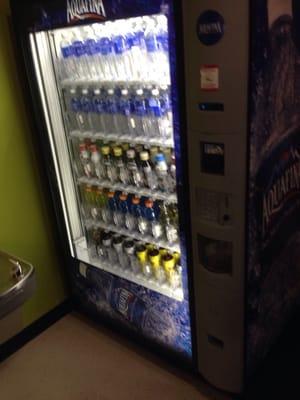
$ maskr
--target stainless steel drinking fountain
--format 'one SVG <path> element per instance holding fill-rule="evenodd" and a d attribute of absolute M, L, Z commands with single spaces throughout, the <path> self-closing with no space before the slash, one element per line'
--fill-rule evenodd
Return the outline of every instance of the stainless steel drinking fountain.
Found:
<path fill-rule="evenodd" d="M 26 301 L 30 299 L 34 292 L 36 287 L 35 270 L 33 266 L 27 262 L 4 252 L 0 251 L 0 345 L 18 332 L 23 329 L 23 325 L 21 307 Z"/>

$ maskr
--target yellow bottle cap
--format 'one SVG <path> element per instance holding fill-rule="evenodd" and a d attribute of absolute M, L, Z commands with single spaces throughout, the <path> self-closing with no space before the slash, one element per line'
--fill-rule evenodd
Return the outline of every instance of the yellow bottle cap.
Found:
<path fill-rule="evenodd" d="M 167 253 L 167 254 L 163 256 L 163 260 L 162 263 L 165 270 L 170 272 L 171 271 L 175 268 L 175 259 L 172 254 Z"/>
<path fill-rule="evenodd" d="M 148 252 L 150 262 L 153 268 L 159 268 L 160 264 L 160 255 L 158 250 L 155 249 Z"/>
<path fill-rule="evenodd" d="M 138 259 L 142 264 L 146 263 L 147 257 L 147 251 L 145 246 L 141 245 L 139 246 L 137 246 L 136 250 L 136 254 Z"/>
<path fill-rule="evenodd" d="M 162 257 L 168 253 L 168 251 L 166 249 L 162 248 L 159 249 L 159 250 L 161 257 Z"/>
<path fill-rule="evenodd" d="M 175 253 L 174 251 L 173 256 L 175 260 L 175 264 L 178 264 L 180 261 L 180 257 L 181 257 L 180 253 L 176 252 Z"/>
<path fill-rule="evenodd" d="M 101 150 L 102 154 L 105 155 L 109 155 L 110 151 L 110 147 L 108 146 L 103 146 Z"/>
<path fill-rule="evenodd" d="M 113 150 L 114 155 L 117 157 L 122 156 L 122 148 L 120 147 L 115 147 Z"/>

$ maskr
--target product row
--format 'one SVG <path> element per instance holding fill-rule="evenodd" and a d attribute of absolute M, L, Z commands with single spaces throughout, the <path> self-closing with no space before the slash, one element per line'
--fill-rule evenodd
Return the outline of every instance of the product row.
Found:
<path fill-rule="evenodd" d="M 78 177 L 85 176 L 89 178 L 96 178 L 109 184 L 117 184 L 130 185 L 139 188 L 146 188 L 152 190 L 158 190 L 165 193 L 175 193 L 176 189 L 176 168 L 174 151 L 168 148 L 163 149 L 153 146 L 148 149 L 141 145 L 130 147 L 129 144 L 116 145 L 115 143 L 104 143 L 100 141 L 93 142 L 87 138 L 85 141 L 77 141 L 73 139 L 73 149 L 76 162 Z"/>
<path fill-rule="evenodd" d="M 178 213 L 177 204 L 169 203 L 162 201 L 154 201 L 150 198 L 143 197 L 139 197 L 135 195 L 103 189 L 100 187 L 82 184 L 80 187 L 82 210 L 84 219 L 102 222 L 107 226 L 112 225 L 119 229 L 124 229 L 131 233 L 134 232 L 142 238 L 151 236 L 154 240 L 166 241 L 170 246 L 178 243 L 179 236 L 178 227 Z"/>
<path fill-rule="evenodd" d="M 134 137 L 142 137 L 168 140 L 173 137 L 173 124 L 171 98 L 170 92 L 168 86 L 148 86 L 144 87 L 140 85 L 131 87 L 109 86 L 77 88 L 75 87 L 64 89 L 64 98 L 67 115 L 68 130 L 73 131 L 88 132 L 127 135 Z"/>
<path fill-rule="evenodd" d="M 169 45 L 167 19 L 164 15 L 149 17 L 141 17 L 102 23 L 66 30 L 58 38 L 60 51 L 60 75 L 62 80 L 113 80 L 117 81 L 124 80 L 132 80 L 168 82 L 170 74 L 169 67 Z"/>
<path fill-rule="evenodd" d="M 88 242 L 91 256 L 102 262 L 108 263 L 113 268 L 119 268 L 150 280 L 154 280 L 159 284 L 166 284 L 174 290 L 182 286 L 182 269 L 180 263 L 180 254 L 170 252 L 165 249 L 135 241 L 113 233 L 99 229 L 93 228 L 88 231 Z"/>

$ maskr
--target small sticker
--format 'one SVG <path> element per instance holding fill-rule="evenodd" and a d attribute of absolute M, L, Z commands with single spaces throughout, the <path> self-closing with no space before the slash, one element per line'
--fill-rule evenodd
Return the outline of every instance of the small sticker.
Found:
<path fill-rule="evenodd" d="M 219 90 L 219 67 L 216 65 L 202 65 L 200 69 L 200 74 L 201 90 L 206 91 L 215 91 Z"/>
<path fill-rule="evenodd" d="M 202 13 L 199 17 L 197 21 L 197 34 L 199 39 L 203 44 L 207 46 L 211 46 L 217 44 L 221 40 L 224 35 L 225 29 L 225 22 L 223 16 L 214 10 L 207 10 Z"/>

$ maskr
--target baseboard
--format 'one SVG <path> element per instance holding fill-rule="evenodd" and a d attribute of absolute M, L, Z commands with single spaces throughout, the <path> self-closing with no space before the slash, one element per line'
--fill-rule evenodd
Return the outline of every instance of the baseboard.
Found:
<path fill-rule="evenodd" d="M 26 328 L 18 334 L 7 341 L 0 346 L 0 363 L 17 351 L 27 343 L 44 331 L 61 318 L 72 311 L 73 306 L 71 300 L 66 300 L 45 315 L 40 318 L 32 324 Z"/>

